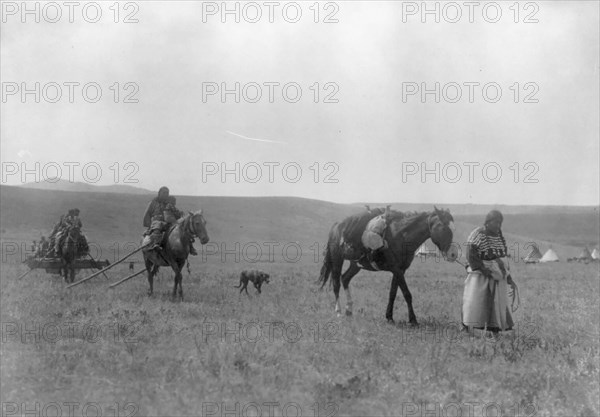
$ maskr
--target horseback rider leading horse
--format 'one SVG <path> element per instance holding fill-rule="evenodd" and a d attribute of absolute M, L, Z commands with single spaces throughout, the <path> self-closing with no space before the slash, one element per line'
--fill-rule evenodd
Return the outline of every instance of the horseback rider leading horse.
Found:
<path fill-rule="evenodd" d="M 144 243 L 151 242 L 149 250 L 160 248 L 164 236 L 164 232 L 182 216 L 182 212 L 176 208 L 176 198 L 169 195 L 169 189 L 163 185 L 158 192 L 158 196 L 151 201 L 148 206 L 144 215 L 143 226 L 147 228 L 145 235 Z M 190 238 L 190 254 L 197 255 L 197 252 L 193 246 L 194 239 Z"/>

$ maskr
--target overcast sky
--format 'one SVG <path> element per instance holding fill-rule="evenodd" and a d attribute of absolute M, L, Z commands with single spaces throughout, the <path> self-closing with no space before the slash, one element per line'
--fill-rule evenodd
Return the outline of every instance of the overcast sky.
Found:
<path fill-rule="evenodd" d="M 102 15 L 95 24 L 95 6 L 74 8 L 71 24 L 68 6 L 58 2 L 62 14 L 59 19 L 56 6 L 39 3 L 40 24 L 35 22 L 35 13 L 22 15 L 21 2 L 3 2 L 1 37 L 2 118 L 1 124 L 2 184 L 16 185 L 23 181 L 21 168 L 34 169 L 39 161 L 41 178 L 54 175 L 58 164 L 65 179 L 70 173 L 64 163 L 78 163 L 71 175 L 75 181 L 97 180 L 97 184 L 128 183 L 154 190 L 166 184 L 175 195 L 288 195 L 342 202 L 371 201 L 410 202 L 599 205 L 599 5 L 596 1 L 531 2 L 514 7 L 514 2 L 480 3 L 471 10 L 462 3 L 427 3 L 431 10 L 439 7 L 439 24 L 433 14 L 422 15 L 421 2 L 359 2 L 299 3 L 279 2 L 271 11 L 264 1 L 252 4 L 228 2 L 229 9 L 239 8 L 239 24 L 233 14 L 221 15 L 221 2 L 151 2 L 121 3 L 117 17 L 110 3 L 100 3 Z M 103 93 L 96 103 L 87 103 L 81 86 L 97 82 Z M 222 86 L 233 90 L 239 82 L 239 104 L 232 93 L 221 97 Z M 39 104 L 34 94 L 21 95 L 23 86 L 33 91 L 39 82 Z M 421 96 L 422 86 L 434 91 L 439 82 L 439 92 Z M 85 97 L 94 102 L 95 90 L 91 84 Z M 69 102 L 69 83 L 73 83 L 73 103 Z M 231 170 L 223 179 L 221 168 Z M 57 84 L 63 94 L 57 100 Z M 34 182 L 33 173 L 24 178 Z"/>

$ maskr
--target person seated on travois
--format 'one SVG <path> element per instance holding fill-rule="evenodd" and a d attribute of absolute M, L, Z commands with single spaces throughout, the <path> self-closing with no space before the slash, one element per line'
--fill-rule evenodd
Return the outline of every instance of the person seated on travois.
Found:
<path fill-rule="evenodd" d="M 49 242 L 50 254 L 52 254 L 54 250 L 55 246 L 56 238 L 57 233 L 59 232 L 63 225 L 64 219 L 67 216 L 63 214 L 62 216 L 61 214 L 59 221 L 54 225 L 52 230 L 49 236 Z"/>
<path fill-rule="evenodd" d="M 175 207 L 176 202 L 175 198 L 169 195 L 169 189 L 164 186 L 159 189 L 158 194 L 149 204 L 144 215 L 143 222 L 143 226 L 147 228 L 144 234 L 145 238 L 143 244 L 150 243 L 149 250 L 160 248 L 165 231 L 182 216 L 182 212 Z M 193 239 L 190 239 L 190 254 L 197 255 L 197 252 L 193 246 Z"/>
<path fill-rule="evenodd" d="M 50 237 L 52 241 L 52 245 L 51 246 L 55 255 L 59 255 L 59 248 L 62 242 L 63 237 L 67 228 L 67 218 L 74 216 L 73 215 L 73 209 L 69 209 L 67 215 L 62 215 L 60 219 L 59 223 L 56 224 Z"/>
<path fill-rule="evenodd" d="M 49 248 L 49 244 L 48 240 L 46 240 L 45 236 L 41 236 L 41 239 L 38 245 L 37 250 L 35 254 L 35 257 L 45 257 L 47 253 Z"/>

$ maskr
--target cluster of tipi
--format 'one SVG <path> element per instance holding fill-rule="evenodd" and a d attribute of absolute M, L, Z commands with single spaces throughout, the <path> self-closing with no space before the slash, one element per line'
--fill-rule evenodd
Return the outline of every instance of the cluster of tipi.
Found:
<path fill-rule="evenodd" d="M 556 252 L 553 248 L 549 248 L 542 256 L 542 254 L 537 246 L 533 245 L 532 249 L 527 256 L 522 259 L 526 263 L 536 263 L 555 262 L 559 262 L 560 260 Z M 576 261 L 579 262 L 585 262 L 600 261 L 600 252 L 596 247 L 591 253 L 586 246 L 579 255 L 579 256 L 567 259 L 568 262 Z M 440 254 L 434 249 L 430 249 L 424 242 L 416 252 L 415 255 L 422 257 L 436 256 Z"/>
<path fill-rule="evenodd" d="M 530 252 L 523 260 L 526 263 L 533 263 L 558 262 L 559 258 L 556 252 L 550 247 L 543 256 L 535 244 Z M 576 257 L 566 259 L 569 262 L 575 261 L 582 262 L 586 262 L 596 261 L 600 260 L 600 253 L 596 247 L 591 254 L 587 247 L 582 250 L 582 252 Z"/>

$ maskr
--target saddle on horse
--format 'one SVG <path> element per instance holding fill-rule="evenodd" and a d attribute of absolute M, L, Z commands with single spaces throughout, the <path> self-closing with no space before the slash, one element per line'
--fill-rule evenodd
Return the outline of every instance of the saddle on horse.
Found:
<path fill-rule="evenodd" d="M 383 237 L 388 226 L 391 212 L 389 206 L 384 209 L 368 209 L 367 213 L 357 216 L 351 220 L 342 236 L 342 245 L 346 254 L 351 258 L 358 261 L 366 257 L 369 263 L 373 263 L 381 252 L 380 250 L 388 247 L 387 243 Z"/>
<path fill-rule="evenodd" d="M 147 250 L 157 250 L 159 253 L 165 247 L 170 233 L 177 225 L 178 219 L 171 222 L 165 222 L 158 220 L 153 220 L 151 225 L 147 231 L 143 235 L 142 245 L 150 244 Z M 191 255 L 197 255 L 197 252 L 193 246 L 194 238 L 191 237 L 189 243 L 189 250 Z"/>

